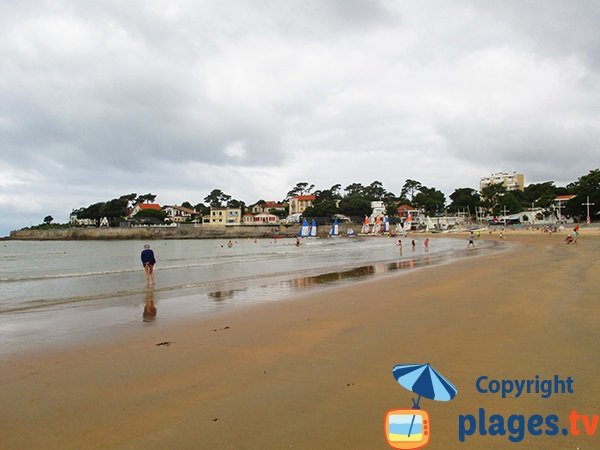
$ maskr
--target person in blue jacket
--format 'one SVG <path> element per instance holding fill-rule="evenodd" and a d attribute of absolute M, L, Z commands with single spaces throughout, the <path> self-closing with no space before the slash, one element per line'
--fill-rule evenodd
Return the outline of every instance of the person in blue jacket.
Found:
<path fill-rule="evenodd" d="M 144 249 L 141 253 L 141 260 L 145 271 L 147 283 L 149 286 L 151 282 L 153 287 L 155 284 L 154 271 L 153 269 L 156 262 L 153 250 L 151 250 L 149 244 L 145 244 Z"/>

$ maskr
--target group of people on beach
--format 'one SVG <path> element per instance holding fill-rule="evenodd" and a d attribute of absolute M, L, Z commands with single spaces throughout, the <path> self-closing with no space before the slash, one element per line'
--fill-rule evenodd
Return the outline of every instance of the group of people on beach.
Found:
<path fill-rule="evenodd" d="M 429 238 L 424 239 L 424 248 L 425 252 L 429 252 Z M 400 253 L 401 254 L 402 254 L 403 248 L 403 244 L 401 239 L 399 239 L 396 245 L 399 247 Z M 411 247 L 414 252 L 416 249 L 416 241 L 413 239 L 411 242 Z"/>

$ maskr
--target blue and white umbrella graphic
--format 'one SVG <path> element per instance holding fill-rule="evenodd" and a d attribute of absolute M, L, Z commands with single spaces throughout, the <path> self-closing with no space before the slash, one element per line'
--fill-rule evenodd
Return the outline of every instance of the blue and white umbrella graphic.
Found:
<path fill-rule="evenodd" d="M 448 401 L 453 399 L 457 393 L 457 388 L 448 380 L 436 371 L 428 364 L 411 364 L 407 365 L 396 365 L 393 369 L 393 373 L 394 377 L 399 384 L 406 389 L 413 392 L 419 396 L 416 402 L 413 399 L 413 408 L 419 409 L 420 397 L 438 401 Z"/>
<path fill-rule="evenodd" d="M 393 373 L 394 377 L 399 384 L 406 389 L 418 395 L 417 401 L 413 400 L 413 409 L 420 409 L 419 405 L 421 397 L 438 401 L 450 401 L 457 395 L 457 388 L 448 380 L 436 371 L 428 364 L 419 364 L 397 365 L 393 368 Z M 412 430 L 412 422 L 409 431 L 409 437 Z M 413 415 L 413 422 L 415 417 Z"/>

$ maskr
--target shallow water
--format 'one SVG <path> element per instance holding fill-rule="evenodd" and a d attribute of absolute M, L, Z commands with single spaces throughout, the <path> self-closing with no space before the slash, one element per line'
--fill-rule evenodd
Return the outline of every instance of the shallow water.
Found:
<path fill-rule="evenodd" d="M 467 251 L 465 240 L 432 238 L 429 251 L 425 251 L 422 240 L 417 238 L 415 250 L 411 248 L 411 239 L 404 238 L 402 253 L 397 245 L 398 240 L 385 237 L 353 238 L 305 239 L 298 248 L 294 239 L 239 239 L 229 248 L 226 240 L 165 240 L 149 242 L 156 255 L 156 287 L 147 289 L 139 257 L 143 242 L 136 241 L 9 241 L 2 244 L 0 255 L 0 353 L 12 352 L 24 346 L 29 347 L 52 341 L 57 342 L 104 333 L 116 328 L 165 323 L 186 317 L 208 314 L 237 306 L 285 299 L 299 289 L 312 289 L 435 264 L 444 263 L 492 249 L 491 244 L 480 242 L 476 250 Z"/>

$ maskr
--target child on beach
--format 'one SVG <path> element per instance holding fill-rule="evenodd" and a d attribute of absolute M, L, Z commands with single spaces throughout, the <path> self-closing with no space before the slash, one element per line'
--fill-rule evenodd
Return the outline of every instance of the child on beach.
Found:
<path fill-rule="evenodd" d="M 468 247 L 475 247 L 474 240 L 474 235 L 472 231 L 469 236 Z"/>
<path fill-rule="evenodd" d="M 141 259 L 144 269 L 146 277 L 147 283 L 149 286 L 150 284 L 155 285 L 155 281 L 153 268 L 156 262 L 155 258 L 154 253 L 150 248 L 150 244 L 145 244 L 144 249 L 141 253 Z"/>

